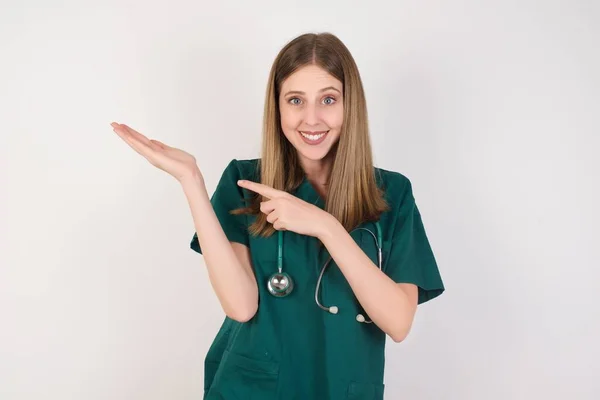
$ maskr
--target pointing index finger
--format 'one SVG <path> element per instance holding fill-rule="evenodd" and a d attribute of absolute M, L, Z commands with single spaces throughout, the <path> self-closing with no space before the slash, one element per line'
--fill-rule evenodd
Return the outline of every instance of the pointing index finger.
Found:
<path fill-rule="evenodd" d="M 246 180 L 238 180 L 238 185 L 252 191 L 262 195 L 270 199 L 272 199 L 280 196 L 283 192 L 266 185 L 259 183 Z"/>

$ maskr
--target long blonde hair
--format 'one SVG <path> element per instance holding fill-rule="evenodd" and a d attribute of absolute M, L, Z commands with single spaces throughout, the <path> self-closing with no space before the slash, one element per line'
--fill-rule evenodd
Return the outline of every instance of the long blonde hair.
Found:
<path fill-rule="evenodd" d="M 279 106 L 279 96 L 282 84 L 286 78 L 302 67 L 310 64 L 319 66 L 343 83 L 344 114 L 342 128 L 338 142 L 330 150 L 335 155 L 328 183 L 328 190 L 324 210 L 331 214 L 349 231 L 364 222 L 378 220 L 381 213 L 390 209 L 383 197 L 383 192 L 377 185 L 375 177 L 370 140 L 366 102 L 362 83 L 356 63 L 346 46 L 332 33 L 307 33 L 297 37 L 283 47 L 274 61 L 269 75 L 264 108 L 262 148 L 262 155 L 259 161 L 260 182 L 276 189 L 291 192 L 301 184 L 305 174 L 299 162 L 296 150 L 289 142 L 282 131 Z M 267 200 L 257 194 L 252 199 L 248 207 L 236 209 L 232 214 L 249 214 L 258 215 L 255 221 L 249 228 L 249 232 L 255 235 L 269 236 L 276 231 L 260 210 L 260 202 Z"/>

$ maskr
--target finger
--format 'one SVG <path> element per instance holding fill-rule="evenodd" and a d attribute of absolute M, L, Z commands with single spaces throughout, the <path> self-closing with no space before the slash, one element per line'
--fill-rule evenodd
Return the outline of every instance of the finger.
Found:
<path fill-rule="evenodd" d="M 272 224 L 276 222 L 279 218 L 279 214 L 275 211 L 270 213 L 269 213 L 266 218 L 268 222 Z"/>
<path fill-rule="evenodd" d="M 138 152 L 141 151 L 141 146 L 144 144 L 135 138 L 127 131 L 123 128 L 119 127 L 114 129 L 114 131 L 117 135 Z"/>
<path fill-rule="evenodd" d="M 130 143 L 132 139 L 138 142 L 147 146 L 148 147 L 157 148 L 157 146 L 154 146 L 148 138 L 124 124 L 113 123 L 111 125 L 115 131 L 123 138 L 131 139 L 127 142 Z M 136 151 L 144 150 L 139 147 L 139 146 L 136 149 Z"/>
<path fill-rule="evenodd" d="M 238 185 L 256 193 L 260 194 L 265 197 L 269 199 L 280 197 L 288 192 L 281 191 L 260 183 L 244 180 L 239 180 Z"/>
<path fill-rule="evenodd" d="M 273 224 L 274 229 L 278 230 L 279 231 L 284 231 L 286 230 L 283 223 L 278 220 Z"/>
<path fill-rule="evenodd" d="M 157 140 L 153 139 L 151 139 L 150 142 L 155 145 L 159 148 L 163 150 L 171 149 L 171 147 Z"/>
<path fill-rule="evenodd" d="M 269 200 L 260 203 L 260 211 L 268 215 L 274 211 L 276 207 L 276 205 L 273 200 Z"/>
<path fill-rule="evenodd" d="M 151 142 L 148 138 L 137 131 L 131 128 L 125 124 L 121 124 L 122 127 L 134 137 L 149 146 Z"/>
<path fill-rule="evenodd" d="M 115 133 L 122 139 L 132 148 L 139 154 L 143 156 L 148 159 L 152 154 L 153 150 L 147 145 L 131 135 L 131 134 L 123 128 L 119 127 L 114 129 Z"/>

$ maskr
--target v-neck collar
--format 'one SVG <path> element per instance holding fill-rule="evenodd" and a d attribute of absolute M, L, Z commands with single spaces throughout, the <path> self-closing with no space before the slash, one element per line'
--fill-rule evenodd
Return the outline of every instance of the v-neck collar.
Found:
<path fill-rule="evenodd" d="M 315 205 L 320 208 L 323 209 L 325 205 L 324 199 L 322 198 L 305 175 L 301 183 L 296 190 L 294 194 L 295 196 L 300 198 L 305 201 Z"/>
<path fill-rule="evenodd" d="M 293 194 L 301 199 L 317 206 L 323 210 L 325 206 L 325 202 L 308 179 L 306 175 L 304 175 L 302 182 L 294 192 Z M 384 186 L 384 181 L 381 172 L 383 172 L 374 166 L 375 180 L 378 187 L 383 188 Z"/>

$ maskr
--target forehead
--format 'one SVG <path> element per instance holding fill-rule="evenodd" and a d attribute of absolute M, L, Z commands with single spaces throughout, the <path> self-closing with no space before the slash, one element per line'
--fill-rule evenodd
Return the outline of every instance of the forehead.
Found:
<path fill-rule="evenodd" d="M 342 83 L 336 78 L 320 67 L 315 65 L 307 65 L 299 69 L 284 80 L 281 89 L 282 92 L 293 90 L 303 91 L 309 93 L 317 92 L 323 88 L 330 86 L 334 87 L 341 91 L 343 87 Z"/>

